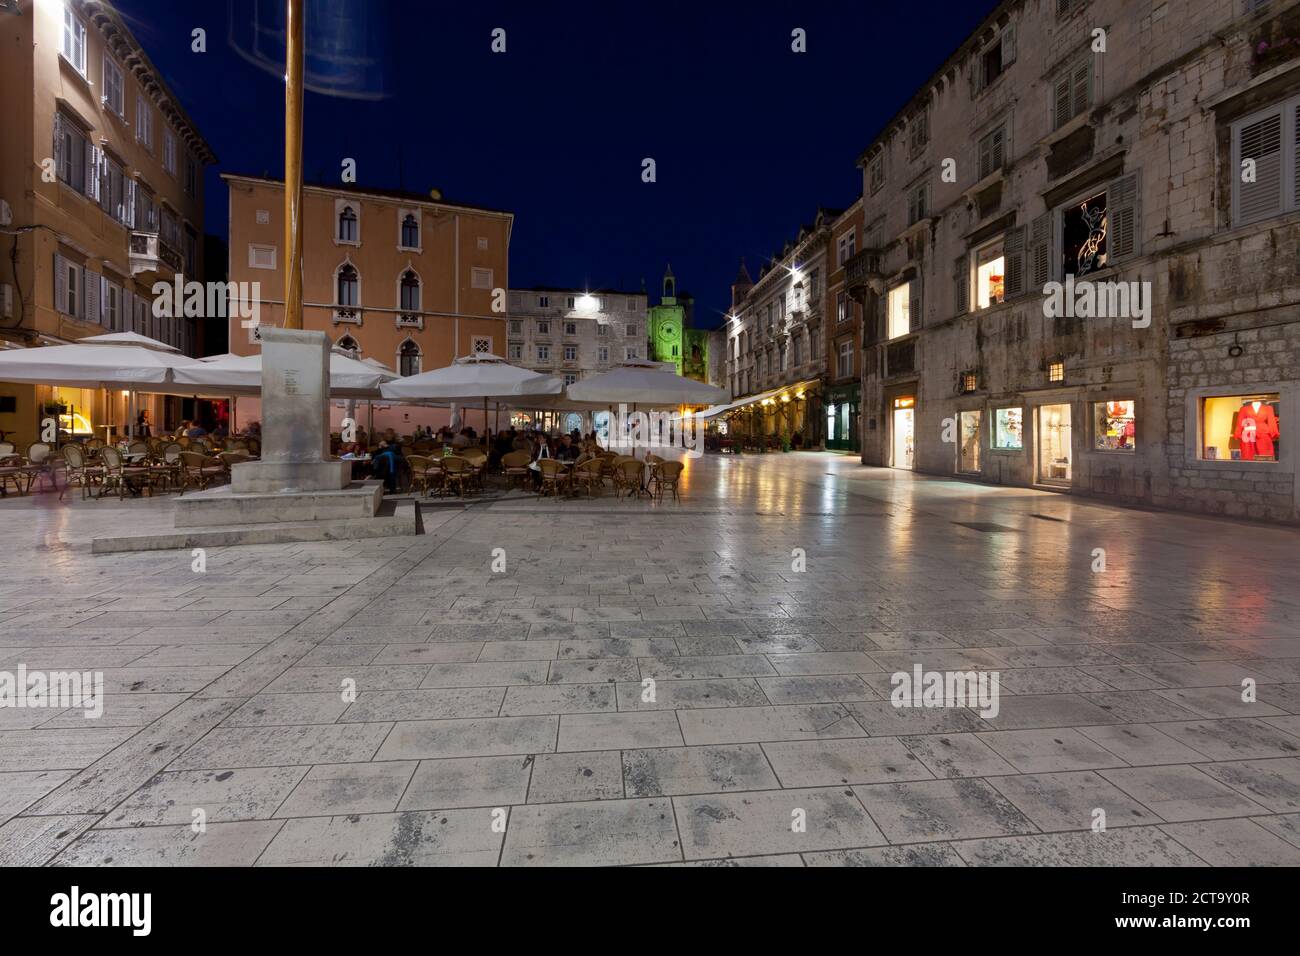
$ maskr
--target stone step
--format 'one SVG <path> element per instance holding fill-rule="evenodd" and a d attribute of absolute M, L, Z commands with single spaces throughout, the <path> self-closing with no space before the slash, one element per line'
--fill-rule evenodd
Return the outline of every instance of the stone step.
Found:
<path fill-rule="evenodd" d="M 181 496 L 175 503 L 175 525 L 178 531 L 195 528 L 322 520 L 336 520 L 373 517 L 377 512 L 384 488 L 379 481 L 354 481 L 341 490 L 312 490 L 287 493 L 238 493 L 229 485 Z"/>
<path fill-rule="evenodd" d="M 371 517 L 239 524 L 224 526 L 195 527 L 144 534 L 93 538 L 91 551 L 96 554 L 139 551 L 288 543 L 335 540 L 348 540 L 422 534 L 418 508 L 414 501 L 383 502 L 378 513 Z"/>

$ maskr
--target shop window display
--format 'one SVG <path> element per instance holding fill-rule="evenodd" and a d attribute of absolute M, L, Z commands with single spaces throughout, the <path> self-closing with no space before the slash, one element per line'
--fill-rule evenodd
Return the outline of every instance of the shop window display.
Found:
<path fill-rule="evenodd" d="M 1202 457 L 1206 460 L 1263 461 L 1274 462 L 1278 460 L 1281 444 L 1280 397 L 1276 392 L 1251 395 L 1207 397 L 1202 402 Z"/>
<path fill-rule="evenodd" d="M 1023 408 L 1017 407 L 996 409 L 994 419 L 994 447 L 1003 450 L 1023 450 Z"/>
<path fill-rule="evenodd" d="M 1136 447 L 1136 427 L 1135 402 L 1130 400 L 1094 403 L 1094 449 L 1101 451 L 1135 452 Z"/>

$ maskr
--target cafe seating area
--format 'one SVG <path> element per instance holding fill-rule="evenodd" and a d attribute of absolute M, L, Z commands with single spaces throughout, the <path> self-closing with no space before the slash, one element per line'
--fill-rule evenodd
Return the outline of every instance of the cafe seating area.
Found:
<path fill-rule="evenodd" d="M 12 492 L 24 496 L 43 490 L 57 491 L 61 501 L 72 488 L 80 489 L 83 499 L 140 497 L 207 489 L 230 481 L 232 465 L 257 459 L 260 453 L 259 439 L 234 436 L 227 438 L 151 437 L 111 443 L 93 437 L 80 441 L 69 441 L 59 446 L 41 442 L 32 443 L 20 454 L 12 443 L 0 443 L 0 495 L 7 496 Z"/>

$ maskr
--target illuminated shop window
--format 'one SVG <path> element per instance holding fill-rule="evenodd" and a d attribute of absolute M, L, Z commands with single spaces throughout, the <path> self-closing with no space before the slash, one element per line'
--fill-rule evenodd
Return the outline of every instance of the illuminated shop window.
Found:
<path fill-rule="evenodd" d="M 1202 403 L 1201 412 L 1202 458 L 1207 460 L 1260 461 L 1276 462 L 1280 456 L 1280 396 L 1276 392 L 1250 395 L 1206 397 Z"/>
<path fill-rule="evenodd" d="M 1135 402 L 1131 400 L 1097 402 L 1093 404 L 1094 436 L 1094 449 L 1101 451 L 1133 452 L 1136 448 L 1136 429 Z"/>
<path fill-rule="evenodd" d="M 1008 407 L 995 410 L 994 417 L 994 425 L 993 448 L 1005 450 L 1023 450 L 1023 427 L 1024 411 L 1022 407 Z"/>

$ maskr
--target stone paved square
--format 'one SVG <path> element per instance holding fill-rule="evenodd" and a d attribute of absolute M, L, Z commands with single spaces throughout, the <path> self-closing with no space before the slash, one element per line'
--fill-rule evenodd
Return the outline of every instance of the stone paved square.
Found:
<path fill-rule="evenodd" d="M 1300 864 L 1300 575 L 1294 530 L 1135 510 L 1020 488 L 954 492 L 953 482 L 865 467 L 844 456 L 798 454 L 689 459 L 681 502 L 519 500 L 424 508 L 425 534 L 414 537 L 211 549 L 202 575 L 179 550 L 92 556 L 86 542 L 113 525 L 165 526 L 170 499 L 52 502 L 46 495 L 0 502 L 9 533 L 0 564 L 0 665 L 104 671 L 107 692 L 100 720 L 66 709 L 0 710 L 0 860 L 8 864 L 351 865 L 1177 865 Z M 921 670 L 1001 674 L 998 714 L 982 717 L 979 707 L 896 707 L 893 680 Z M 1270 593 L 1243 609 L 1237 596 L 1259 565 L 1270 567 Z M 1093 548 L 1107 549 L 1106 573 L 1089 570 Z M 505 549 L 507 571 L 491 571 L 492 549 Z M 792 570 L 793 550 L 805 550 L 806 571 Z M 201 809 L 207 831 L 189 825 Z"/>

